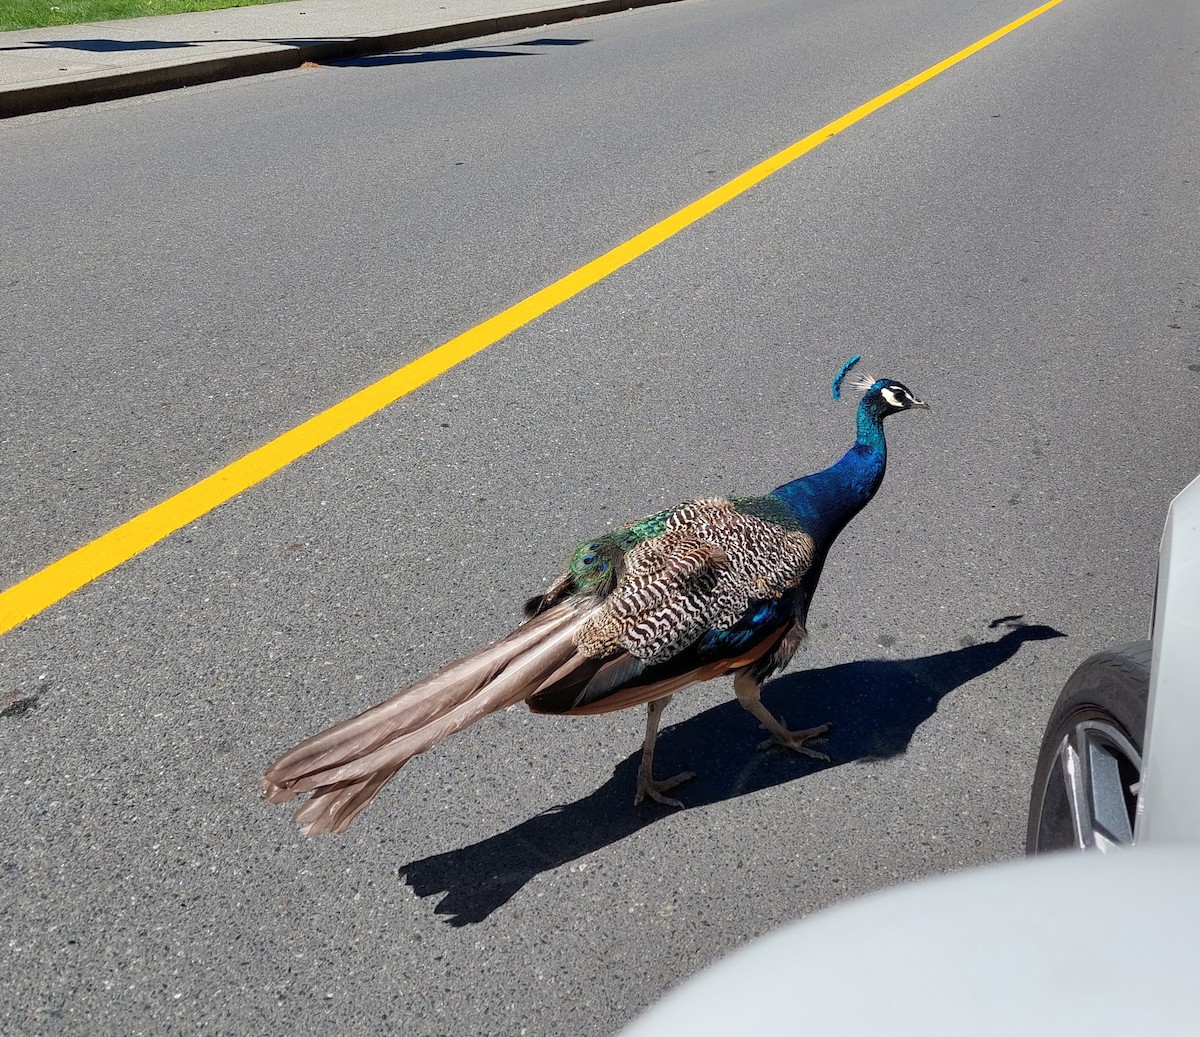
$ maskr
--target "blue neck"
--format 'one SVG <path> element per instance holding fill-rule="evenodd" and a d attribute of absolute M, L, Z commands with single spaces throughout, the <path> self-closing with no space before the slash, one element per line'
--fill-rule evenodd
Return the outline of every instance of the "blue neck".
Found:
<path fill-rule="evenodd" d="M 815 541 L 818 555 L 822 557 L 845 526 L 873 497 L 883 478 L 886 466 L 886 445 L 880 417 L 864 398 L 857 410 L 857 440 L 839 461 L 823 471 L 794 480 L 774 490 L 772 495 L 782 500 L 796 516 Z"/>
<path fill-rule="evenodd" d="M 886 461 L 886 445 L 881 418 L 868 405 L 865 399 L 857 409 L 856 422 L 857 437 L 855 446 L 862 445 L 880 454 L 881 475 L 882 479 L 882 467 Z"/>

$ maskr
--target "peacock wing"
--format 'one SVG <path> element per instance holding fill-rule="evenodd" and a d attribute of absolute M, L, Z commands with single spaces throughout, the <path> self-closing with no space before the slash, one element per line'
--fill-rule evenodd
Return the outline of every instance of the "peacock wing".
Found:
<path fill-rule="evenodd" d="M 593 712 L 601 700 L 622 691 L 622 701 L 636 688 L 657 688 L 669 668 L 673 687 L 716 675 L 743 661 L 747 650 L 755 651 L 783 636 L 792 611 L 781 601 L 797 587 L 814 559 L 813 541 L 807 534 L 740 512 L 730 500 L 715 498 L 687 502 L 663 514 L 660 532 L 633 545 L 622 557 L 622 571 L 598 607 L 572 635 L 580 656 L 528 700 L 531 708 L 558 713 L 586 706 Z M 669 665 L 702 639 L 714 648 L 728 640 L 729 651 L 707 651 L 695 661 L 695 676 L 684 679 L 693 665 Z M 771 617 L 767 625 L 752 621 L 758 614 Z M 722 639 L 719 634 L 737 630 L 739 636 Z M 763 610 L 761 603 L 778 603 Z"/>
<path fill-rule="evenodd" d="M 685 502 L 670 512 L 661 534 L 636 545 L 625 557 L 625 572 L 597 610 L 575 633 L 575 643 L 586 656 L 603 657 L 623 651 L 651 665 L 668 660 L 709 631 L 730 629 L 744 617 L 752 602 L 780 598 L 797 587 L 814 559 L 813 540 L 801 530 L 791 530 L 738 511 L 728 499 L 715 498 Z"/>

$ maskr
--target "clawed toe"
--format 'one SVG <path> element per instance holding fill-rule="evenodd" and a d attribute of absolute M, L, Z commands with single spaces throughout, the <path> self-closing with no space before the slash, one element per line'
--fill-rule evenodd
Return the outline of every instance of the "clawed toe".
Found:
<path fill-rule="evenodd" d="M 778 745 L 803 755 L 826 762 L 832 762 L 827 754 L 807 747 L 805 743 L 828 732 L 832 728 L 831 724 L 827 723 L 814 728 L 798 731 L 786 731 L 776 734 L 760 743 L 759 749 L 764 750 Z"/>
<path fill-rule="evenodd" d="M 647 778 L 640 781 L 634 802 L 635 806 L 641 803 L 647 796 L 658 803 L 677 808 L 683 808 L 683 802 L 663 794 L 673 788 L 695 777 L 694 772 L 683 772 L 673 777 L 659 781 Z"/>

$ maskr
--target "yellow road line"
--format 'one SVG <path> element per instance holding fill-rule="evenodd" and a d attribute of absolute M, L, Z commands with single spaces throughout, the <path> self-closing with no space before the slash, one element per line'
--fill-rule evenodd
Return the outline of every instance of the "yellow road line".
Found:
<path fill-rule="evenodd" d="M 211 475 L 68 554 L 0 594 L 0 635 L 6 632 L 320 446 L 611 274 L 869 115 L 911 91 L 1062 2 L 1051 0 L 819 129 L 589 263 L 236 460 Z"/>

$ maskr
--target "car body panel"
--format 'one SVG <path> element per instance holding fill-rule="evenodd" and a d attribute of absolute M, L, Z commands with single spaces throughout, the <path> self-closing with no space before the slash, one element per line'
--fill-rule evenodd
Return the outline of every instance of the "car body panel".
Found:
<path fill-rule="evenodd" d="M 1192 1037 L 1198 1032 L 1193 996 L 1197 967 L 1196 933 L 1200 928 L 1200 896 L 1196 892 L 1200 847 L 1133 848 L 1116 854 L 1058 853 L 947 876 L 882 892 L 826 910 L 753 943 L 677 989 L 626 1030 L 621 1037 L 713 1037 L 744 1033 L 800 1033 L 903 1037 L 1053 1035 Z"/>
<path fill-rule="evenodd" d="M 1161 546 L 1153 634 L 1153 657 L 1144 759 L 1137 808 L 1135 839 L 1138 844 L 1200 843 L 1200 628 L 1200 477 L 1177 496 L 1169 508 Z"/>

